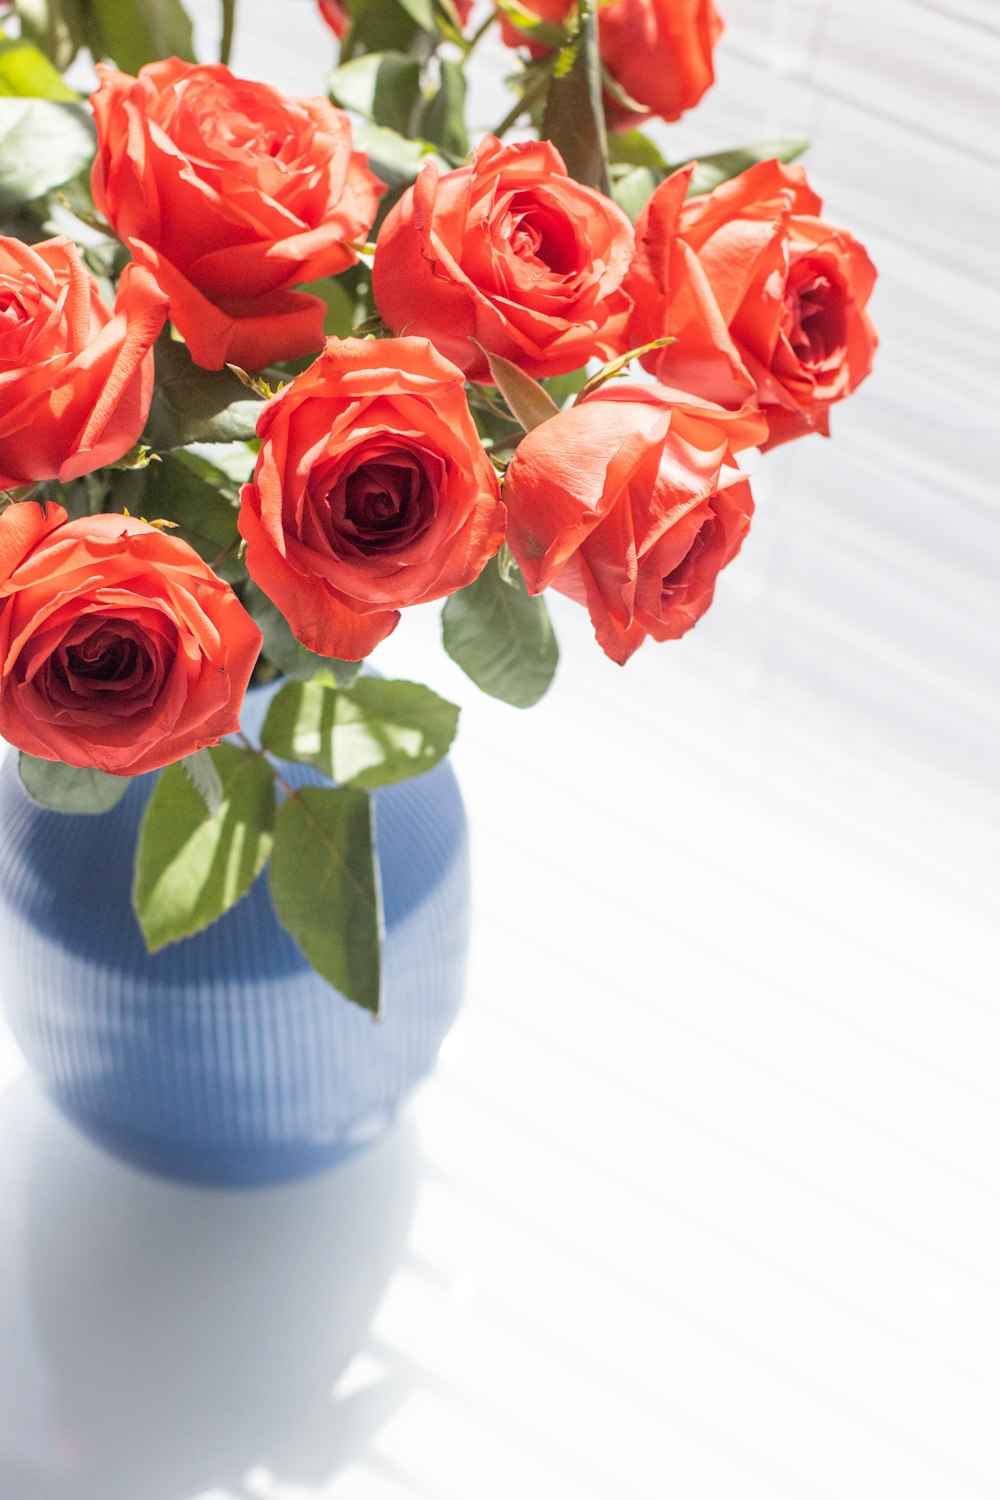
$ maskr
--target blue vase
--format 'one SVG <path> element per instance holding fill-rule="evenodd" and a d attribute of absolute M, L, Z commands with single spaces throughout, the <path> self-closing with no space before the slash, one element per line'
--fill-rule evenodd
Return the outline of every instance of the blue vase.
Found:
<path fill-rule="evenodd" d="M 265 872 L 236 906 L 208 930 L 148 955 L 130 901 L 133 855 L 140 822 L 156 773 L 136 779 L 116 809 L 97 817 L 51 813 L 32 803 L 20 786 L 13 753 L 0 768 L 0 990 L 12 1029 L 30 1065 L 58 1106 L 91 1137 L 132 1163 L 184 1180 L 218 1184 L 258 1184 L 294 1178 L 322 1169 L 384 1132 L 415 1083 L 429 1071 L 462 1000 L 469 925 L 468 828 L 455 776 L 446 763 L 420 777 L 375 792 L 377 848 L 386 918 L 384 1012 L 378 1022 L 317 977 L 275 916 Z M 252 735 L 258 728 L 273 688 L 248 693 L 242 723 Z M 283 769 L 297 783 L 320 779 L 300 767 Z"/>

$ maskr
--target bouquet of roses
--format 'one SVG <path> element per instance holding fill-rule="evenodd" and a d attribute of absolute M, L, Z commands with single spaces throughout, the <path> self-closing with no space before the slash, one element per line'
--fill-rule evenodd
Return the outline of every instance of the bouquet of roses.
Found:
<path fill-rule="evenodd" d="M 551 587 L 583 606 L 603 652 L 622 664 L 645 642 L 679 638 L 710 606 L 719 573 L 737 556 L 754 510 L 742 453 L 829 430 L 830 409 L 868 374 L 876 340 L 866 309 L 875 270 L 851 234 L 826 222 L 790 140 L 670 164 L 643 126 L 676 119 L 709 87 L 720 18 L 710 0 L 500 0 L 484 15 L 452 0 L 317 0 L 341 48 L 327 91 L 292 98 L 228 70 L 235 0 L 222 0 L 222 61 L 198 62 L 181 0 L 15 0 L 4 9 L 0 84 L 0 735 L 19 751 L 23 786 L 43 805 L 74 813 L 107 811 L 136 776 L 163 768 L 145 814 L 136 860 L 134 906 L 151 950 L 201 929 L 236 902 L 269 861 L 274 908 L 316 969 L 354 1002 L 378 1006 L 380 917 L 369 791 L 436 765 L 454 737 L 458 710 L 421 685 L 358 672 L 410 605 L 442 600 L 443 647 L 483 691 L 523 708 L 546 692 L 558 655 L 543 596 Z M 512 107 L 491 135 L 468 139 L 466 83 L 490 27 L 510 49 Z M 281 678 L 255 741 L 239 731 L 247 685 Z M 63 78 L 83 50 L 97 66 L 89 104 Z M 289 787 L 281 761 L 314 767 L 324 784 Z"/>

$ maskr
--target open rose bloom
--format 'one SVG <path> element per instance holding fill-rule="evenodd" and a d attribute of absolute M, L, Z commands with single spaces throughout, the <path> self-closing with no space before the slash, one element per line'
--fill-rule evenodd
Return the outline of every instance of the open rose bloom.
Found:
<path fill-rule="evenodd" d="M 711 605 L 718 573 L 737 555 L 754 510 L 749 483 L 738 467 L 735 453 L 759 441 L 763 425 L 759 414 L 747 411 L 736 413 L 661 387 L 623 385 L 607 388 L 535 429 L 520 444 L 508 472 L 505 492 L 510 518 L 508 542 L 532 594 L 551 586 L 588 609 L 599 644 L 611 659 L 623 664 L 648 636 L 663 642 L 684 635 Z"/>
<path fill-rule="evenodd" d="M 0 514 L 0 732 L 13 746 L 43 758 L 125 775 L 151 770 L 218 740 L 238 728 L 241 701 L 260 648 L 261 635 L 228 586 L 214 576 L 187 544 L 142 522 L 109 514 L 69 522 L 61 507 L 21 503 Z"/>
<path fill-rule="evenodd" d="M 127 266 L 119 283 L 114 313 L 102 301 L 98 286 L 73 243 L 62 237 L 29 247 L 14 238 L 0 238 L 0 489 L 10 489 L 39 480 L 71 480 L 122 458 L 140 437 L 148 415 L 154 380 L 152 347 L 163 326 L 167 302 L 150 275 L 137 266 Z"/>
<path fill-rule="evenodd" d="M 373 269 L 373 289 L 379 311 L 390 329 L 427 337 L 473 380 L 491 379 L 482 347 L 509 359 L 531 376 L 558 375 L 622 350 L 628 304 L 621 285 L 633 253 L 632 226 L 611 200 L 570 178 L 559 154 L 545 141 L 505 147 L 488 136 L 465 167 L 443 175 L 430 162 L 389 214 L 379 234 Z"/>
<path fill-rule="evenodd" d="M 768 418 L 767 447 L 813 431 L 829 434 L 830 407 L 851 393 L 871 370 L 877 339 L 867 308 L 876 273 L 863 247 L 850 234 L 820 218 L 821 206 L 802 169 L 765 161 L 703 197 L 685 198 L 693 169 L 684 168 L 656 189 L 637 224 L 636 256 L 628 281 L 634 306 L 629 330 L 636 345 L 669 335 L 672 343 L 644 357 L 644 363 L 662 379 L 730 406 L 754 399 Z"/>
<path fill-rule="evenodd" d="M 306 853 L 282 849 L 268 758 L 302 760 L 344 800 L 425 770 L 447 753 L 457 710 L 417 684 L 355 680 L 355 669 L 420 610 L 438 609 L 444 650 L 482 691 L 523 708 L 547 690 L 558 660 L 545 598 L 553 590 L 575 602 L 596 671 L 688 634 L 711 607 L 738 610 L 726 573 L 753 540 L 749 451 L 830 431 L 830 412 L 868 377 L 877 341 L 868 307 L 876 274 L 861 244 L 826 213 L 805 171 L 753 147 L 673 168 L 659 151 L 657 130 L 693 108 L 712 83 L 724 19 L 713 0 L 536 0 L 473 17 L 467 0 L 388 8 L 382 0 L 313 0 L 323 56 L 302 59 L 301 87 L 289 94 L 228 67 L 228 26 L 219 58 L 192 59 L 189 26 L 163 22 L 181 55 L 145 56 L 141 37 L 109 44 L 92 16 L 77 39 L 100 58 L 90 106 L 33 101 L 32 109 L 88 118 L 64 162 L 43 131 L 0 163 L 0 182 L 25 181 L 0 244 L 0 732 L 56 806 L 79 806 L 82 771 L 127 778 L 181 762 L 197 791 L 192 849 L 237 816 L 241 845 L 292 869 Z M 481 114 L 473 38 L 496 21 L 510 52 L 512 107 L 491 129 L 470 135 L 467 117 Z M 257 741 L 238 739 L 245 690 L 260 682 L 275 695 Z M 24 11 L 24 40 L 62 68 L 72 37 L 50 38 Z M 296 935 L 322 972 L 332 950 L 317 909 L 315 941 Z M 330 828 L 313 851 L 318 884 L 330 861 Z M 376 889 L 369 824 L 360 889 Z M 171 913 L 170 932 L 183 935 L 208 917 Z M 335 759 L 345 723 L 361 761 Z M 243 800 L 225 801 L 222 770 L 243 786 Z M 145 869 L 175 856 L 147 846 Z M 379 913 L 366 912 L 376 951 Z"/>
<path fill-rule="evenodd" d="M 474 581 L 504 539 L 504 514 L 497 477 L 484 450 L 466 401 L 462 373 L 424 339 L 331 341 L 318 360 L 269 405 L 258 426 L 261 448 L 253 481 L 243 489 L 240 522 L 250 575 L 280 607 L 296 637 L 313 651 L 347 660 L 364 658 L 399 623 L 401 606 L 438 599 Z"/>
<path fill-rule="evenodd" d="M 313 352 L 322 340 L 325 306 L 319 298 L 293 290 L 297 284 L 336 274 L 357 261 L 352 242 L 364 238 L 374 218 L 382 185 L 353 146 L 348 117 L 321 98 L 290 99 L 261 84 L 239 80 L 222 66 L 193 67 L 172 59 L 147 65 L 136 78 L 99 65 L 100 85 L 92 100 L 100 140 L 92 181 L 95 201 L 139 264 L 147 269 L 170 302 L 171 317 L 197 363 L 216 370 L 229 360 L 257 370 L 270 362 Z"/>

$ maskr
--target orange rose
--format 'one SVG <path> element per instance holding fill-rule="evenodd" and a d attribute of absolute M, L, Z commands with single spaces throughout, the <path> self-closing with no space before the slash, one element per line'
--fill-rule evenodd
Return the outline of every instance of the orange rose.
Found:
<path fill-rule="evenodd" d="M 847 232 L 820 220 L 821 201 L 809 187 L 803 169 L 771 161 L 760 163 L 704 196 L 684 200 L 693 167 L 682 168 L 656 190 L 636 226 L 636 259 L 627 284 L 635 303 L 629 338 L 635 346 L 666 334 L 678 340 L 642 360 L 660 378 L 730 407 L 755 397 L 768 419 L 767 448 L 814 430 L 828 435 L 830 406 L 853 391 L 870 371 L 878 337 L 865 310 L 877 275 L 864 249 Z"/>
<path fill-rule="evenodd" d="M 120 279 L 114 315 L 101 300 L 97 284 L 85 267 L 74 244 L 62 237 L 31 246 L 12 238 L 0 238 L 0 490 L 44 479 L 69 481 L 120 459 L 137 441 L 145 424 L 153 388 L 153 344 L 166 318 L 166 301 L 147 272 L 129 265 Z"/>
<path fill-rule="evenodd" d="M 36 757 L 128 775 L 153 770 L 210 744 L 238 728 L 241 701 L 261 645 L 261 635 L 232 593 L 187 544 L 141 521 L 107 513 L 69 522 L 62 507 L 23 502 L 0 513 L 0 736 Z"/>
<path fill-rule="evenodd" d="M 754 411 L 732 413 L 681 392 L 650 386 L 626 384 L 602 387 L 596 394 L 534 428 L 520 443 L 507 472 L 503 492 L 509 518 L 507 540 L 531 594 L 552 587 L 588 608 L 599 644 L 612 660 L 623 664 L 648 636 L 660 641 L 679 637 L 692 627 L 711 604 L 717 574 L 738 552 L 754 509 L 749 484 L 735 462 L 734 453 L 759 441 L 763 423 Z"/>
<path fill-rule="evenodd" d="M 608 76 L 623 94 L 642 108 L 634 110 L 606 91 L 605 106 L 609 125 L 616 129 L 627 129 L 653 114 L 671 122 L 696 104 L 714 81 L 713 50 L 724 26 L 711 0 L 608 0 L 598 8 L 599 52 Z M 541 20 L 562 23 L 568 18 L 576 0 L 532 0 L 526 8 Z M 509 46 L 526 45 L 526 40 L 506 17 L 501 15 L 501 33 Z M 531 50 L 539 54 L 544 49 L 531 45 Z"/>
<path fill-rule="evenodd" d="M 170 300 L 170 315 L 198 365 L 217 370 L 228 360 L 256 370 L 270 362 L 314 352 L 322 346 L 325 304 L 317 297 L 289 290 L 297 284 L 336 274 L 357 261 L 351 242 L 367 237 L 383 186 L 368 169 L 365 155 L 353 151 L 349 117 L 322 98 L 287 98 L 266 85 L 237 79 L 223 65 L 191 65 L 174 58 L 147 64 L 136 78 L 99 64 L 100 86 L 92 97 L 99 140 L 91 184 L 96 203 L 140 264 L 147 267 Z"/>
<path fill-rule="evenodd" d="M 538 378 L 582 367 L 591 356 L 620 353 L 629 304 L 620 287 L 633 252 L 633 231 L 627 218 L 610 199 L 570 178 L 558 152 L 547 142 L 527 142 L 506 146 L 487 135 L 468 164 L 440 177 L 434 163 L 425 164 L 416 182 L 391 210 L 378 234 L 373 271 L 373 289 L 380 314 L 392 330 L 428 338 L 473 381 L 490 381 L 488 363 L 471 338 Z"/>
<path fill-rule="evenodd" d="M 396 627 L 401 607 L 443 597 L 475 579 L 502 542 L 505 518 L 496 475 L 482 447 L 465 396 L 462 373 L 422 338 L 395 340 L 329 339 L 323 354 L 264 408 L 257 430 L 262 443 L 253 480 L 242 492 L 240 526 L 249 574 L 285 615 L 296 637 L 313 651 L 346 660 L 359 660 Z"/>

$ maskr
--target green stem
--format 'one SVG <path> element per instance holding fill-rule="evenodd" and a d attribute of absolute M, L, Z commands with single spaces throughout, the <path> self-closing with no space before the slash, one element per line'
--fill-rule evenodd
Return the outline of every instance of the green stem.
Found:
<path fill-rule="evenodd" d="M 497 11 L 491 11 L 472 34 L 468 40 L 465 55 L 468 58 L 483 36 L 491 29 L 498 19 Z"/>
<path fill-rule="evenodd" d="M 224 65 L 229 65 L 233 43 L 235 20 L 236 0 L 221 0 L 222 8 L 222 35 L 220 45 L 220 62 Z"/>
<path fill-rule="evenodd" d="M 549 72 L 541 72 L 526 84 L 520 97 L 492 134 L 501 140 L 505 134 L 542 94 L 551 81 Z"/>

